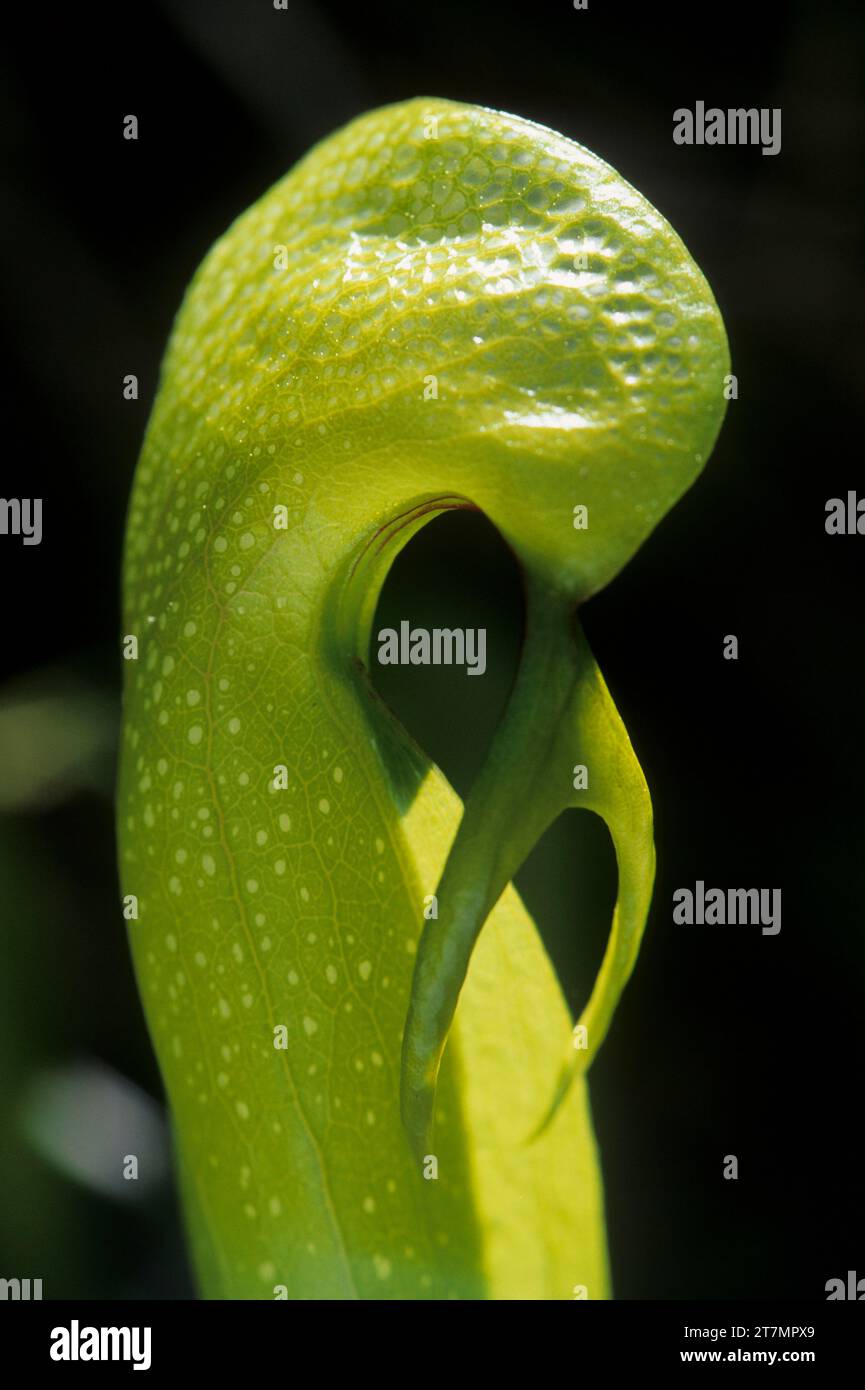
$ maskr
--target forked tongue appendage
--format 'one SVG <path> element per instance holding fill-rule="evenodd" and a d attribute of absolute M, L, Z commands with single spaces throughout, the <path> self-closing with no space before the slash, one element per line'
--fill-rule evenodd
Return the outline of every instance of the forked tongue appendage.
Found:
<path fill-rule="evenodd" d="M 402 1120 L 415 1151 L 422 1157 L 430 1143 L 439 1066 L 476 939 L 496 902 L 547 828 L 569 806 L 596 811 L 608 823 L 618 860 L 619 892 L 604 960 L 590 999 L 568 1044 L 555 1090 L 538 1127 L 540 1134 L 558 1109 L 574 1076 L 588 1066 L 603 1039 L 635 959 L 651 896 L 654 860 L 648 791 L 635 755 L 567 597 L 532 579 L 527 591 L 527 630 L 515 686 L 485 762 L 470 793 L 436 893 L 439 917 L 425 922 L 418 949 L 403 1040 L 401 1083 Z"/>

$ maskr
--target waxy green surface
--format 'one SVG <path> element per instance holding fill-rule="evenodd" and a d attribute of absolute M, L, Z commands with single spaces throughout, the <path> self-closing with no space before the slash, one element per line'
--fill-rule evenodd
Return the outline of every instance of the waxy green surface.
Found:
<path fill-rule="evenodd" d="M 601 1184 L 584 1079 L 632 967 L 652 892 L 651 808 L 643 776 L 572 610 L 614 577 L 702 468 L 720 426 L 728 355 L 721 317 L 706 282 L 676 235 L 648 202 L 596 156 L 551 131 L 505 114 L 428 98 L 370 112 L 322 143 L 225 233 L 196 275 L 176 322 L 134 483 L 125 553 L 124 632 L 139 636 L 139 660 L 127 662 L 118 821 L 123 892 L 140 900 L 130 934 L 140 988 L 173 1113 L 189 1231 L 202 1292 L 212 1297 L 371 1298 L 571 1298 L 578 1285 L 593 1299 L 609 1295 Z M 432 515 L 454 505 L 479 507 L 514 549 L 526 575 L 528 633 L 517 687 L 462 820 L 459 799 L 372 692 L 367 671 L 376 598 L 396 552 Z M 604 965 L 584 1017 L 589 1047 L 573 1049 L 570 1019 L 544 948 L 509 880 L 546 826 L 569 804 L 595 809 L 608 823 L 619 862 L 619 897 Z M 589 790 L 572 790 L 573 764 L 589 767 Z M 423 921 L 424 897 L 438 890 L 439 919 Z M 423 1179 L 423 1154 L 438 1157 L 438 1180 Z M 574 506 L 588 507 L 588 528 L 574 529 Z"/>

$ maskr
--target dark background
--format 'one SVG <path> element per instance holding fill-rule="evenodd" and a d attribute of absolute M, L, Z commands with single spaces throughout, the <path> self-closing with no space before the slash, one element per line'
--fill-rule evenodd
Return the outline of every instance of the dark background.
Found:
<path fill-rule="evenodd" d="M 616 581 L 584 609 L 584 625 L 653 790 L 660 868 L 642 955 L 591 1079 L 605 1175 L 615 1293 L 622 1298 L 824 1297 L 825 1281 L 865 1267 L 859 1130 L 865 1051 L 862 1023 L 862 538 L 825 535 L 824 502 L 861 486 L 863 17 L 854 4 L 645 4 L 497 3 L 293 0 L 284 14 L 266 0 L 167 0 L 96 9 L 47 4 L 17 23 L 3 59 L 0 128 L 5 169 L 3 287 L 5 318 L 3 496 L 44 497 L 44 539 L 38 548 L 0 537 L 2 621 L 0 708 L 0 1273 L 44 1278 L 46 1297 L 192 1296 L 171 1182 L 117 1184 L 111 1126 L 144 1126 L 155 1152 L 165 1150 L 160 1087 L 135 990 L 118 905 L 111 812 L 119 691 L 118 576 L 126 499 L 169 327 L 191 274 L 217 235 L 316 141 L 362 110 L 415 95 L 439 95 L 505 109 L 552 126 L 597 152 L 639 188 L 676 228 L 712 285 L 726 322 L 739 389 L 706 472 Z M 378 686 L 460 791 L 466 793 L 506 696 L 520 642 L 520 580 L 507 549 L 483 518 L 457 513 L 432 523 L 398 560 L 382 600 L 382 621 L 488 627 L 489 678 L 468 682 L 460 671 L 378 670 Z M 519 878 L 577 1011 L 601 956 L 616 886 L 612 846 L 600 821 L 573 811 L 550 831 Z M 700 877 L 709 885 L 783 888 L 782 931 L 672 927 L 670 894 Z M 782 107 L 782 149 L 674 146 L 671 113 L 699 99 L 716 106 Z M 122 400 L 122 377 L 139 375 L 140 401 Z M 139 116 L 138 143 L 122 140 L 122 117 Z M 722 660 L 724 635 L 739 636 L 739 661 Z M 726 1154 L 739 1156 L 739 1181 L 722 1180 Z"/>

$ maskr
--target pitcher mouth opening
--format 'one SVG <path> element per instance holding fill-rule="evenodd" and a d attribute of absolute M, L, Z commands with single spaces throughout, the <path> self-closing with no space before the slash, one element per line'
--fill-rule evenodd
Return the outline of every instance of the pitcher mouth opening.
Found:
<path fill-rule="evenodd" d="M 396 537 L 401 532 L 426 516 L 453 510 L 480 511 L 479 507 L 465 496 L 458 494 L 444 494 L 416 503 L 411 507 L 397 514 L 384 523 L 370 536 L 356 556 L 349 572 L 349 578 L 353 579 L 359 567 L 371 550 L 376 555 L 380 555 Z"/>

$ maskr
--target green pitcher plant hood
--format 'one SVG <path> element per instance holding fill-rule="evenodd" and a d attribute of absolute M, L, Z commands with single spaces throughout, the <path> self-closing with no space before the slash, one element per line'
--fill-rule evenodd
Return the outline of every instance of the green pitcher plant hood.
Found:
<path fill-rule="evenodd" d="M 551 1299 L 610 1296 L 602 1189 L 585 1079 L 634 963 L 650 902 L 654 869 L 650 798 L 638 761 L 579 625 L 578 606 L 613 579 L 703 468 L 722 422 L 728 354 L 722 319 L 706 281 L 674 231 L 643 197 L 589 150 L 537 124 L 499 112 L 429 97 L 371 111 L 318 145 L 219 239 L 192 281 L 173 330 L 132 491 L 124 563 L 125 692 L 118 817 L 122 889 L 137 977 L 170 1104 L 186 1218 L 200 1288 L 208 1298 Z M 395 555 L 430 518 L 452 508 L 480 509 L 514 551 L 525 579 L 526 635 L 513 693 L 465 806 L 372 689 L 367 667 L 376 602 Z M 510 881 L 544 831 L 568 806 L 594 810 L 608 825 L 618 864 L 618 895 L 604 958 L 583 1016 L 571 1019 L 541 939 Z"/>

